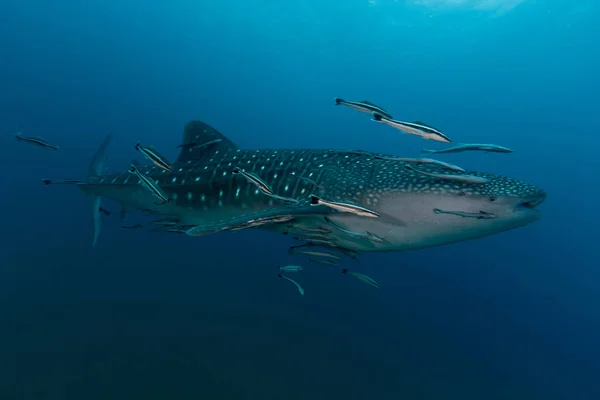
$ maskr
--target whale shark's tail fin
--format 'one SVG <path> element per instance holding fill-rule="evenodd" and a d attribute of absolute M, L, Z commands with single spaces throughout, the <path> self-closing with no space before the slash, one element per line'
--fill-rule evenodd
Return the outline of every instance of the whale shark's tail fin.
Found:
<path fill-rule="evenodd" d="M 101 176 L 104 171 L 105 165 L 105 157 L 106 149 L 112 136 L 109 133 L 104 140 L 101 145 L 95 153 L 91 161 L 88 171 L 88 179 L 95 177 Z M 101 197 L 96 195 L 92 195 L 92 212 L 94 231 L 93 241 L 92 246 L 95 247 L 101 230 Z"/>

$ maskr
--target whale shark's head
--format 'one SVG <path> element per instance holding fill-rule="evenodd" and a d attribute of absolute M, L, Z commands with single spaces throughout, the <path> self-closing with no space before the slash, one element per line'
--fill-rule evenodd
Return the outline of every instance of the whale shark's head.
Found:
<path fill-rule="evenodd" d="M 415 249 L 451 243 L 491 235 L 527 225 L 541 218 L 538 206 L 546 199 L 546 193 L 536 186 L 508 177 L 475 172 L 456 173 L 434 165 L 419 165 L 416 170 L 408 169 L 398 163 L 384 166 L 373 174 L 371 186 L 363 204 L 383 215 L 380 219 L 358 217 L 341 214 L 330 217 L 338 224 L 352 231 L 367 231 L 385 239 L 385 243 L 373 244 L 364 242 L 362 250 L 379 251 L 397 251 Z M 478 178 L 486 183 L 473 183 L 430 176 L 432 174 L 458 175 Z M 361 243 L 354 243 L 353 248 L 361 247 Z M 350 242 L 344 245 L 351 246 Z"/>

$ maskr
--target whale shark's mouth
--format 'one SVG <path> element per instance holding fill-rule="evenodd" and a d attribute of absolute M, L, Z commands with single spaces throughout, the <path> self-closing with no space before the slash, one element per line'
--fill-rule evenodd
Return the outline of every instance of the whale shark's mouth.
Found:
<path fill-rule="evenodd" d="M 531 209 L 535 208 L 536 207 L 543 202 L 546 198 L 546 194 L 544 193 L 541 193 L 534 195 L 527 198 L 518 205 L 520 207 Z"/>

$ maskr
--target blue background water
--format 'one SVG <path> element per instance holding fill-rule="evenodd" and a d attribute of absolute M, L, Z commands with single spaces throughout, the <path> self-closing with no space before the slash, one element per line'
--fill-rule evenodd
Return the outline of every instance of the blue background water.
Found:
<path fill-rule="evenodd" d="M 58 1 L 11 0 L 0 2 L 0 207 L 4 211 L 0 247 L 0 399 L 128 399 L 132 398 L 275 399 L 600 399 L 598 232 L 598 93 L 600 89 L 599 8 L 593 1 L 504 1 L 435 1 L 393 1 L 389 0 L 156 2 Z M 422 147 L 439 146 L 370 122 L 366 115 L 333 106 L 333 96 L 374 101 L 402 119 L 427 121 L 460 142 L 494 142 L 515 149 L 512 155 L 464 154 L 443 157 L 464 167 L 513 176 L 539 185 L 549 192 L 541 222 L 494 237 L 415 252 L 363 255 L 361 269 L 385 287 L 379 291 L 328 268 L 308 267 L 298 279 L 307 290 L 304 298 L 275 277 L 274 264 L 305 261 L 287 256 L 288 239 L 262 231 L 193 238 L 120 230 L 117 217 L 106 218 L 98 247 L 92 249 L 89 200 L 73 187 L 42 187 L 40 178 L 84 177 L 91 156 L 107 132 L 115 133 L 109 152 L 109 170 L 123 170 L 136 154 L 132 147 L 139 140 L 154 144 L 173 160 L 185 121 L 198 118 L 211 124 L 242 147 L 357 148 L 414 157 Z M 60 153 L 46 152 L 14 141 L 15 130 L 59 143 Z"/>

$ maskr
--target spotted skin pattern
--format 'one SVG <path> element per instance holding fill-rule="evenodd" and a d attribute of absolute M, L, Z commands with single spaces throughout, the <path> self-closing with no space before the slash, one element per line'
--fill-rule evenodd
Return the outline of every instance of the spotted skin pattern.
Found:
<path fill-rule="evenodd" d="M 140 172 L 154 181 L 171 200 L 166 206 L 151 206 L 136 189 L 142 185 L 139 179 L 126 171 L 111 175 L 93 176 L 79 186 L 85 192 L 118 200 L 126 209 L 148 209 L 152 212 L 178 218 L 185 224 L 198 225 L 231 219 L 239 222 L 246 216 L 252 220 L 260 212 L 287 214 L 291 209 L 320 215 L 340 214 L 323 206 L 311 207 L 309 195 L 315 195 L 324 200 L 355 204 L 386 215 L 387 209 L 382 204 L 405 194 L 418 197 L 424 203 L 432 199 L 458 197 L 485 198 L 485 202 L 493 202 L 496 198 L 517 199 L 539 195 L 542 191 L 533 185 L 507 177 L 472 171 L 456 172 L 435 164 L 411 164 L 417 171 L 406 168 L 407 162 L 380 159 L 394 156 L 353 150 L 322 150 L 240 149 L 211 127 L 198 121 L 191 121 L 186 128 L 183 144 L 194 142 L 202 143 L 222 139 L 211 146 L 184 146 L 170 173 L 154 165 L 138 167 Z M 296 199 L 299 203 L 293 206 L 288 202 L 267 196 L 240 174 L 232 173 L 236 168 L 254 174 L 266 183 L 277 196 Z M 473 176 L 487 179 L 486 183 L 478 184 L 437 178 L 425 175 L 418 171 L 435 174 Z M 333 230 L 316 217 L 302 226 L 306 228 Z M 357 231 L 368 228 L 363 226 L 349 226 L 338 220 L 348 230 Z M 433 208 L 444 209 L 443 204 L 424 211 L 433 215 Z M 298 230 L 286 229 L 291 232 L 301 232 L 302 224 L 298 223 Z M 388 227 L 379 235 L 392 234 Z"/>

